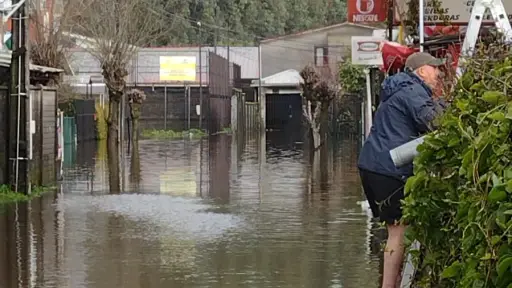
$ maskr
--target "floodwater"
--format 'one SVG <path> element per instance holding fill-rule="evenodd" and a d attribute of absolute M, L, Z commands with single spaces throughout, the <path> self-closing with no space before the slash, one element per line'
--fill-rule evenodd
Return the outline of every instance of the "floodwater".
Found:
<path fill-rule="evenodd" d="M 259 155 L 262 148 L 258 137 L 233 138 L 227 134 L 201 140 L 152 141 L 142 139 L 137 150 L 126 147 L 121 176 L 125 193 L 109 195 L 105 147 L 101 144 L 86 143 L 73 147 L 66 147 L 65 176 L 59 191 L 24 204 L 6 207 L 0 217 L 0 287 L 90 287 L 98 288 L 127 287 L 185 287 L 312 287 L 378 287 L 380 259 L 379 244 L 372 234 L 376 229 L 360 201 L 364 200 L 355 166 L 357 155 L 357 141 L 343 141 L 326 151 L 316 169 L 311 168 L 309 157 L 303 150 L 301 143 L 277 132 L 267 134 L 265 155 L 266 163 L 262 166 Z"/>

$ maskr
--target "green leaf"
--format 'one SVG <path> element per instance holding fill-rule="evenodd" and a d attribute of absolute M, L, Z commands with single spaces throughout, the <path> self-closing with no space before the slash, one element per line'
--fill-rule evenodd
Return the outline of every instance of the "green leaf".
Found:
<path fill-rule="evenodd" d="M 508 180 L 512 179 L 512 167 L 509 167 L 505 169 L 504 172 L 504 179 L 507 180 Z"/>
<path fill-rule="evenodd" d="M 493 246 L 497 244 L 501 241 L 501 236 L 494 235 L 496 236 L 492 236 L 491 239 L 491 243 Z"/>
<path fill-rule="evenodd" d="M 512 179 L 508 180 L 506 184 L 506 188 L 505 188 L 508 193 L 512 193 Z"/>
<path fill-rule="evenodd" d="M 492 173 L 492 181 L 493 187 L 496 187 L 501 185 L 502 183 L 501 181 L 495 173 Z"/>
<path fill-rule="evenodd" d="M 497 111 L 492 113 L 487 117 L 489 118 L 496 121 L 504 121 L 508 118 L 506 118 L 504 113 L 499 111 Z"/>
<path fill-rule="evenodd" d="M 483 261 L 492 259 L 492 257 L 491 253 L 487 253 L 482 257 L 479 259 L 482 260 L 483 260 Z"/>
<path fill-rule="evenodd" d="M 472 287 L 473 288 L 483 288 L 485 286 L 485 282 L 479 279 L 478 279 L 474 281 Z"/>
<path fill-rule="evenodd" d="M 445 279 L 452 278 L 456 277 L 460 272 L 461 269 L 463 265 L 458 261 L 455 261 L 449 266 L 445 268 L 442 272 L 441 277 Z"/>
<path fill-rule="evenodd" d="M 512 257 L 508 257 L 503 260 L 500 261 L 497 267 L 498 277 L 502 277 L 508 272 L 512 272 L 511 270 L 512 266 Z"/>
<path fill-rule="evenodd" d="M 460 142 L 460 138 L 456 137 L 453 137 L 453 138 L 449 140 L 448 145 L 448 147 L 453 147 L 457 146 Z"/>
<path fill-rule="evenodd" d="M 506 198 L 507 200 L 507 194 L 502 187 L 498 186 L 495 187 L 494 186 L 490 192 L 489 192 L 488 196 L 488 200 L 491 202 L 500 202 L 505 200 Z"/>
<path fill-rule="evenodd" d="M 508 106 L 507 104 L 507 109 L 506 118 L 512 120 L 512 101 L 509 101 Z"/>
<path fill-rule="evenodd" d="M 493 105 L 497 105 L 501 104 L 506 103 L 507 99 L 507 96 L 501 92 L 499 91 L 485 91 L 481 98 L 486 102 Z"/>

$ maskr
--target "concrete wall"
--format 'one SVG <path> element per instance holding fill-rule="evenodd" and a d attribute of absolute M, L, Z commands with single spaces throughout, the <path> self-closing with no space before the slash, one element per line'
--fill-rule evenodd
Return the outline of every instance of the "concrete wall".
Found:
<path fill-rule="evenodd" d="M 335 46 L 329 48 L 329 60 L 331 68 L 335 68 L 338 62 L 346 55 L 350 55 L 351 36 L 372 36 L 373 29 L 355 26 L 346 25 L 340 27 L 338 26 L 331 29 L 319 30 L 309 33 L 305 33 L 279 38 L 262 43 L 262 68 L 263 78 L 288 69 L 294 69 L 299 71 L 309 64 L 314 64 L 315 46 Z"/>

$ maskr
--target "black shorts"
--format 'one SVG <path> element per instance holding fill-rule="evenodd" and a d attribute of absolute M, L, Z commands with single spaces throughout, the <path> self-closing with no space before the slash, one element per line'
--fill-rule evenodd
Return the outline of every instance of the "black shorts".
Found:
<path fill-rule="evenodd" d="M 360 169 L 360 176 L 363 188 L 374 217 L 379 218 L 381 222 L 385 222 L 387 224 L 396 224 L 402 218 L 401 200 L 404 199 L 404 192 L 405 182 L 395 178 L 381 174 L 375 173 L 362 169 Z"/>

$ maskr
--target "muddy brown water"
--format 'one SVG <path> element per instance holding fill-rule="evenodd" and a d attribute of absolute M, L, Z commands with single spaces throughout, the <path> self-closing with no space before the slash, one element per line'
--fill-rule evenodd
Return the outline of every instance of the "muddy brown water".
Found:
<path fill-rule="evenodd" d="M 360 187 L 355 163 L 357 158 L 357 142 L 348 140 L 337 144 L 324 157 L 320 171 L 313 171 L 301 143 L 270 134 L 266 140 L 266 165 L 261 165 L 258 154 L 261 149 L 257 136 L 233 140 L 229 135 L 219 135 L 208 140 L 174 141 L 142 140 L 139 145 L 137 163 L 131 163 L 131 152 L 126 151 L 122 169 L 124 193 L 109 195 L 105 147 L 90 142 L 66 149 L 65 180 L 57 193 L 48 194 L 29 203 L 4 207 L 0 215 L 0 287 L 98 287 L 149 287 L 314 287 L 378 287 L 380 255 L 377 240 L 373 235 L 377 228 L 371 222 L 367 210 L 358 202 L 364 200 Z"/>

